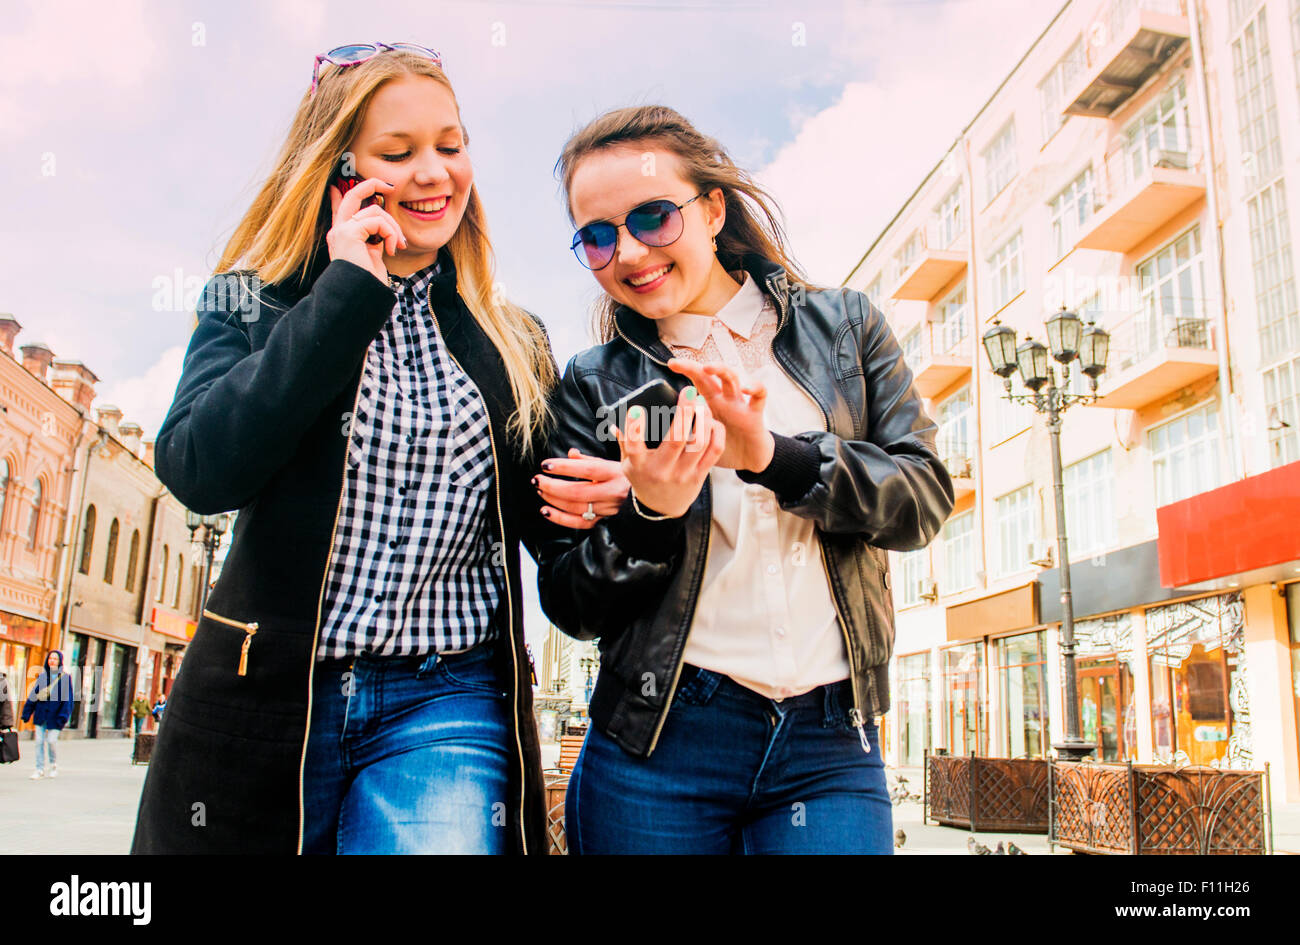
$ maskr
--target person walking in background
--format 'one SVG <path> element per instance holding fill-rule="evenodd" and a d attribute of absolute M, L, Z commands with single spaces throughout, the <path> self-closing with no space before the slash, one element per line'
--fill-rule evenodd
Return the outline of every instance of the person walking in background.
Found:
<path fill-rule="evenodd" d="M 10 695 L 7 676 L 0 671 L 0 730 L 11 729 L 15 723 L 15 717 Z"/>
<path fill-rule="evenodd" d="M 156 724 L 160 724 L 164 712 L 166 707 L 166 693 L 160 693 L 157 700 L 150 713 L 153 717 Z"/>
<path fill-rule="evenodd" d="M 52 650 L 28 695 L 22 711 L 22 721 L 34 721 L 36 749 L 35 753 L 36 769 L 31 778 L 38 779 L 44 777 L 45 754 L 48 750 L 50 768 L 49 777 L 57 777 L 57 760 L 55 746 L 59 732 L 64 728 L 71 716 L 73 705 L 72 677 L 63 671 L 63 656 L 60 650 Z"/>

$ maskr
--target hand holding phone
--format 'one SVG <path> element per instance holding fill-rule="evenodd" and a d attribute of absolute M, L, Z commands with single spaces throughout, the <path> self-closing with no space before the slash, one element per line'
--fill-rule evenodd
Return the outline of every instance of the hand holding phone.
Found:
<path fill-rule="evenodd" d="M 376 178 L 368 178 L 349 187 L 346 193 L 341 192 L 336 183 L 332 182 L 328 189 L 332 213 L 332 225 L 326 236 L 330 259 L 344 259 L 371 272 L 381 282 L 388 284 L 388 270 L 384 263 L 384 255 L 394 256 L 408 244 L 397 223 L 386 211 L 376 204 L 362 208 L 362 200 L 393 190 L 393 185 Z"/>
<path fill-rule="evenodd" d="M 653 450 L 660 445 L 673 419 L 678 399 L 678 395 L 667 381 L 660 379 L 645 384 L 611 404 L 600 408 L 609 423 L 621 430 L 627 430 L 628 411 L 635 406 L 643 407 L 646 419 L 644 437 L 645 446 Z"/>

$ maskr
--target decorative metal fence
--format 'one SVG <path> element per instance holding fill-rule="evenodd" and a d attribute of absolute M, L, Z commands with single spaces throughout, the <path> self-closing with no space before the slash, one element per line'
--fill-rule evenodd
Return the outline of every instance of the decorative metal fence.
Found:
<path fill-rule="evenodd" d="M 934 755 L 927 753 L 923 818 L 947 825 L 967 827 L 973 831 L 1032 833 L 1048 833 L 1049 775 L 1046 761 L 1039 759 L 1011 759 L 968 756 Z"/>

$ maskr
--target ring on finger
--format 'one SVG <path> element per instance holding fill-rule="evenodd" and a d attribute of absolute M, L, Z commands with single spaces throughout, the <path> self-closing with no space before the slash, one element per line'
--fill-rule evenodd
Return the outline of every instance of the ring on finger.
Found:
<path fill-rule="evenodd" d="M 584 521 L 593 521 L 597 517 L 594 512 L 593 503 L 588 501 L 587 505 L 587 509 L 581 516 Z"/>

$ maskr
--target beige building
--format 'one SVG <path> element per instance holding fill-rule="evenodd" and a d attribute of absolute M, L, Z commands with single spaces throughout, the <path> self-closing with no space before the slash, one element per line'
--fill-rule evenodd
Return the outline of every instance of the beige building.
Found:
<path fill-rule="evenodd" d="M 1046 424 L 1032 407 L 1008 403 L 979 342 L 994 320 L 1045 342 L 1044 320 L 1064 304 L 1111 332 L 1109 360 L 1096 403 L 1068 409 L 1062 435 L 1066 513 L 1076 625 L 1080 725 L 1101 758 L 1270 768 L 1277 801 L 1300 801 L 1297 721 L 1300 677 L 1300 542 L 1282 526 L 1300 513 L 1300 324 L 1292 250 L 1300 217 L 1300 0 L 1077 0 L 1066 4 L 871 244 L 844 283 L 871 296 L 886 313 L 940 430 L 939 445 L 957 486 L 957 505 L 939 537 L 924 551 L 891 555 L 897 622 L 893 709 L 884 721 L 888 762 L 919 766 L 925 750 L 1040 757 L 1065 735 L 1054 492 Z M 1076 394 L 1090 393 L 1075 364 L 1061 383 Z"/>

